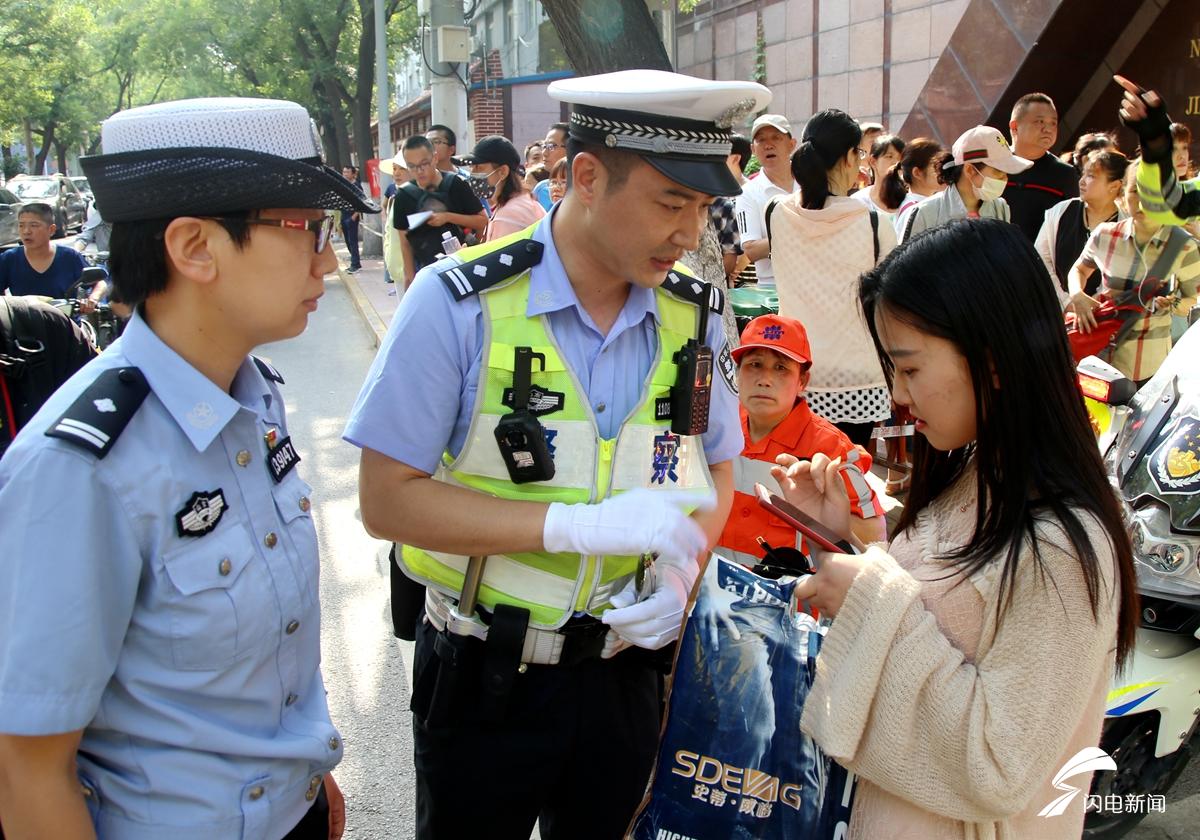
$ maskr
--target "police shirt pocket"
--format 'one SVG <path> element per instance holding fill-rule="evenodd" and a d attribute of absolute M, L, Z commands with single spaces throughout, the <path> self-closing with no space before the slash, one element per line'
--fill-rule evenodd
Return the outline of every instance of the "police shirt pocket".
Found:
<path fill-rule="evenodd" d="M 182 670 L 209 670 L 222 668 L 249 652 L 270 632 L 274 612 L 270 586 L 250 537 L 239 524 L 231 522 L 215 533 L 201 537 L 166 554 L 163 559 L 164 570 L 171 584 L 168 599 L 170 641 L 174 665 Z"/>
<path fill-rule="evenodd" d="M 296 547 L 302 562 L 316 561 L 317 550 L 316 535 L 312 514 L 312 487 L 294 472 L 274 488 L 273 495 L 278 513 L 287 528 L 287 533 Z"/>

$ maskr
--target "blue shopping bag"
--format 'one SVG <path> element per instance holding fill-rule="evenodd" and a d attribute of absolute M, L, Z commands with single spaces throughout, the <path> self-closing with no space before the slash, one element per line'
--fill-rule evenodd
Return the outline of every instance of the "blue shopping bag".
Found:
<path fill-rule="evenodd" d="M 814 618 L 791 608 L 795 579 L 770 580 L 758 576 L 737 564 L 714 556 L 703 576 L 680 639 L 659 752 L 648 792 L 626 835 L 633 840 L 725 840 L 732 838 L 763 838 L 767 840 L 839 840 L 846 834 L 853 797 L 854 776 L 829 759 L 799 727 L 804 703 L 813 681 L 823 630 Z"/>

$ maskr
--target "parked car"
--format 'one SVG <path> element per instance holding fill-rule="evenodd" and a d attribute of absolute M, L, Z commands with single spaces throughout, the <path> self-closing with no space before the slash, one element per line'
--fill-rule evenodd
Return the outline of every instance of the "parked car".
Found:
<path fill-rule="evenodd" d="M 69 180 L 73 183 L 90 205 L 94 200 L 94 195 L 91 189 L 87 177 L 83 176 L 69 176 Z"/>
<path fill-rule="evenodd" d="M 0 249 L 12 247 L 20 244 L 18 229 L 18 210 L 23 203 L 20 198 L 7 189 L 0 188 Z"/>
<path fill-rule="evenodd" d="M 56 236 L 65 236 L 68 232 L 81 230 L 86 218 L 88 203 L 73 182 L 64 176 L 56 174 L 44 176 L 16 175 L 8 183 L 8 188 L 20 198 L 21 202 L 26 204 L 38 202 L 48 203 L 54 210 L 55 222 L 58 229 Z"/>

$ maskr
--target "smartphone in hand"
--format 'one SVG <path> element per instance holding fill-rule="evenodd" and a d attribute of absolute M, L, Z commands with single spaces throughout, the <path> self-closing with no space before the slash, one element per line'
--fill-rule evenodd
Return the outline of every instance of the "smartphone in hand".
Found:
<path fill-rule="evenodd" d="M 859 554 L 857 550 L 849 541 L 844 539 L 819 521 L 809 516 L 777 494 L 771 493 L 765 486 L 757 485 L 758 502 L 764 508 L 777 516 L 802 534 L 814 544 L 827 551 L 846 554 Z"/>

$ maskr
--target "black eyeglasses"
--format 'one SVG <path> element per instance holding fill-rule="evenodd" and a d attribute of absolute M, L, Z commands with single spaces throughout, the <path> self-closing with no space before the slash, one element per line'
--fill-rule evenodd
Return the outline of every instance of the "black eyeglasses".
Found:
<path fill-rule="evenodd" d="M 320 219 L 315 220 L 295 219 L 269 219 L 225 217 L 205 217 L 213 220 L 224 221 L 234 221 L 268 226 L 294 230 L 305 230 L 313 232 L 316 236 L 315 247 L 315 253 L 319 254 L 323 252 L 328 245 L 333 231 L 335 216 L 331 214 L 326 214 Z"/>

